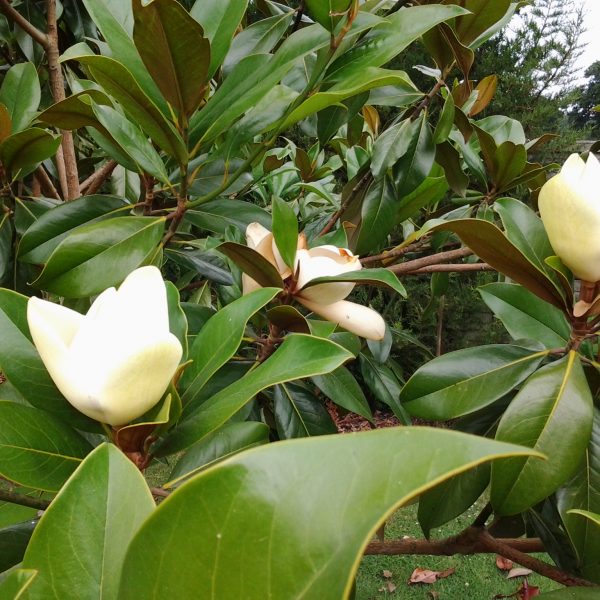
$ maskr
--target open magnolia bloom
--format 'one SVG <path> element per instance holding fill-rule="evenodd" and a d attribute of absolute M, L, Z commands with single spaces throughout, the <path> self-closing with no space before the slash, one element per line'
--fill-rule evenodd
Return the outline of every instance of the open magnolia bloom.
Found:
<path fill-rule="evenodd" d="M 133 271 L 124 281 L 118 290 L 112 287 L 100 293 L 85 316 L 60 305 L 33 297 L 29 298 L 27 314 L 30 331 L 35 345 L 50 375 L 65 398 L 82 413 L 96 420 L 114 426 L 124 425 L 142 415 L 160 400 L 176 370 L 182 355 L 182 347 L 178 339 L 170 332 L 165 284 L 158 268 L 148 265 Z"/>
<path fill-rule="evenodd" d="M 295 262 L 296 282 L 291 292 L 295 299 L 311 311 L 359 336 L 374 340 L 384 339 L 385 331 L 385 322 L 377 312 L 367 307 L 344 300 L 353 289 L 355 284 L 351 282 L 328 282 L 306 287 L 313 279 L 328 276 L 337 276 L 350 272 L 360 270 L 362 266 L 358 258 L 349 250 L 331 245 L 326 245 L 307 249 L 303 235 L 299 239 Z M 246 232 L 248 245 L 259 253 L 275 266 L 283 279 L 291 276 L 292 272 L 284 263 L 274 241 L 273 234 L 258 223 L 251 223 Z M 256 282 L 244 275 L 243 290 L 245 294 L 259 286 Z"/>
<path fill-rule="evenodd" d="M 553 249 L 563 262 L 577 278 L 590 282 L 600 281 L 600 163 L 591 152 L 586 163 L 576 154 L 572 154 L 567 160 L 559 173 L 550 179 L 541 189 L 538 200 L 541 217 Z"/>

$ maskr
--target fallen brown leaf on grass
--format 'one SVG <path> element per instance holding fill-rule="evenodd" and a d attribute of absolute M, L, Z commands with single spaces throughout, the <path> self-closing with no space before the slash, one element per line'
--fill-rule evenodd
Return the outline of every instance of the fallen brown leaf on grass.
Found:
<path fill-rule="evenodd" d="M 431 584 L 438 580 L 438 579 L 445 578 L 455 573 L 455 568 L 452 567 L 443 571 L 435 571 L 427 569 L 417 568 L 414 570 L 408 582 L 409 585 L 420 583 L 427 584 Z"/>
<path fill-rule="evenodd" d="M 519 587 L 515 593 L 507 595 L 502 594 L 498 594 L 494 596 L 494 600 L 513 598 L 517 600 L 529 600 L 540 595 L 540 588 L 536 586 L 532 586 L 528 584 L 526 579 Z"/>
<path fill-rule="evenodd" d="M 382 572 L 382 576 L 387 579 L 391 578 L 393 575 L 393 573 L 391 571 L 387 570 L 384 569 Z"/>
<path fill-rule="evenodd" d="M 522 567 L 515 567 L 510 570 L 507 575 L 507 579 L 518 577 L 525 577 L 531 574 L 532 574 L 532 570 Z"/>
<path fill-rule="evenodd" d="M 377 591 L 384 592 L 392 593 L 396 590 L 397 586 L 389 580 L 383 587 L 379 588 L 379 590 Z"/>
<path fill-rule="evenodd" d="M 512 560 L 506 558 L 500 555 L 496 555 L 496 565 L 498 569 L 505 571 L 509 571 L 513 568 L 514 564 Z"/>

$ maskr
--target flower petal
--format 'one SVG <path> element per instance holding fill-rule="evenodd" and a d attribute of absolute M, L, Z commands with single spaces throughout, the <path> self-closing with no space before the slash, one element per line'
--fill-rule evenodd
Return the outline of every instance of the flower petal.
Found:
<path fill-rule="evenodd" d="M 349 301 L 341 301 L 326 305 L 314 303 L 303 298 L 297 298 L 301 303 L 313 312 L 355 334 L 368 339 L 377 340 L 383 339 L 385 332 L 385 322 L 379 313 L 372 309 Z"/>
<path fill-rule="evenodd" d="M 266 236 L 272 233 L 258 222 L 253 222 L 248 225 L 246 231 L 246 238 L 248 247 L 256 250 L 261 242 Z"/>

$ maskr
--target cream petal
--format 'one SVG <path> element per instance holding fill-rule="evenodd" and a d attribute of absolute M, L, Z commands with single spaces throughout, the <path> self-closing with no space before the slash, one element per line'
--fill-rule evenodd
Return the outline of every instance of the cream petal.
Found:
<path fill-rule="evenodd" d="M 340 275 L 357 269 L 349 269 L 347 264 L 340 263 L 330 258 L 319 256 L 312 257 L 308 251 L 298 250 L 296 262 L 298 273 L 297 288 L 297 295 L 310 301 L 327 304 L 344 299 L 352 290 L 355 284 L 344 282 L 336 282 L 320 284 L 304 289 L 310 281 L 319 277 Z"/>
<path fill-rule="evenodd" d="M 182 348 L 178 338 L 168 333 L 159 338 L 149 339 L 132 339 L 127 345 L 117 344 L 99 346 L 95 344 L 70 355 L 70 375 L 67 386 L 61 390 L 67 398 L 78 410 L 94 419 L 116 426 L 125 424 L 142 415 L 159 401 L 175 372 L 182 355 Z"/>
<path fill-rule="evenodd" d="M 60 391 L 64 394 L 63 390 L 68 384 L 68 376 L 65 369 L 69 361 L 69 345 L 84 321 L 84 316 L 68 308 L 32 296 L 28 301 L 27 314 L 28 324 L 33 341 L 40 356 L 48 372 Z"/>
<path fill-rule="evenodd" d="M 272 233 L 258 222 L 253 222 L 248 225 L 246 231 L 246 238 L 248 247 L 256 250 L 259 245 L 263 239 Z"/>
<path fill-rule="evenodd" d="M 381 315 L 374 310 L 364 306 L 348 301 L 341 301 L 326 305 L 314 303 L 302 298 L 297 299 L 310 310 L 331 322 L 337 323 L 338 325 L 351 332 L 362 337 L 373 340 L 382 340 L 385 334 L 385 323 Z"/>
<path fill-rule="evenodd" d="M 579 187 L 572 185 L 570 181 L 559 174 L 548 181 L 540 191 L 538 202 L 541 217 L 554 251 L 571 270 L 576 277 L 588 281 L 600 281 L 600 215 L 600 202 L 590 202 L 589 198 Z M 600 185 L 600 180 L 596 186 Z"/>
<path fill-rule="evenodd" d="M 272 252 L 274 259 L 276 267 L 282 279 L 286 279 L 288 277 L 292 274 L 290 267 L 285 263 L 275 242 L 273 237 L 272 244 Z"/>
<path fill-rule="evenodd" d="M 589 153 L 582 176 L 580 186 L 581 192 L 592 204 L 600 205 L 600 163 L 593 153 Z"/>

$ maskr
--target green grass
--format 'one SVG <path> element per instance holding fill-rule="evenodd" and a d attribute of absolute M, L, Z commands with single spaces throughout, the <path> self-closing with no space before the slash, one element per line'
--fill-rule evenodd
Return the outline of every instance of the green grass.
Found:
<path fill-rule="evenodd" d="M 363 558 L 357 577 L 356 600 L 393 600 L 397 599 L 418 600 L 432 600 L 431 592 L 437 592 L 436 600 L 490 600 L 497 594 L 510 594 L 516 591 L 523 579 L 519 578 L 507 580 L 506 573 L 498 570 L 495 564 L 495 554 L 481 554 L 470 556 L 367 556 Z M 416 518 L 416 504 L 399 510 L 386 525 L 386 539 L 400 539 L 404 536 L 422 538 L 423 536 Z M 453 575 L 429 585 L 424 584 L 408 585 L 407 583 L 413 570 L 418 567 L 439 571 L 453 567 L 457 570 Z M 441 538 L 456 534 L 473 522 L 482 506 L 475 505 L 466 513 L 450 524 L 432 531 L 432 538 Z M 559 588 L 560 584 L 533 573 L 528 579 L 530 585 L 537 586 L 544 592 Z M 380 591 L 388 580 L 397 586 L 394 592 Z M 388 570 L 393 574 L 391 578 L 385 579 L 382 574 L 382 570 Z M 549 561 L 547 555 L 536 555 L 543 560 Z"/>

